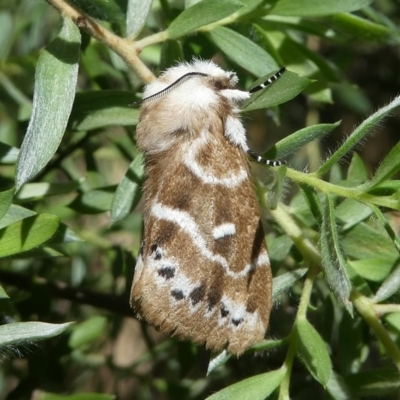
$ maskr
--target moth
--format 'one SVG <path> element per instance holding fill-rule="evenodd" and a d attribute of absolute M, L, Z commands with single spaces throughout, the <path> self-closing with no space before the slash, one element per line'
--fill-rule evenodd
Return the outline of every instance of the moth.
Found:
<path fill-rule="evenodd" d="M 131 294 L 131 305 L 140 316 L 166 333 L 201 344 L 214 351 L 225 349 L 236 355 L 240 355 L 251 346 L 263 339 L 268 325 L 271 306 L 272 278 L 260 212 L 251 176 L 248 155 L 260 162 L 275 166 L 281 163 L 264 159 L 249 149 L 246 140 L 246 133 L 239 116 L 241 103 L 253 93 L 273 82 L 284 72 L 284 68 L 265 82 L 248 92 L 235 89 L 238 79 L 235 73 L 225 71 L 210 61 L 194 60 L 190 63 L 181 63 L 169 69 L 145 88 L 136 134 L 138 148 L 144 153 L 146 178 L 144 189 L 144 229 L 143 240 L 137 260 Z"/>

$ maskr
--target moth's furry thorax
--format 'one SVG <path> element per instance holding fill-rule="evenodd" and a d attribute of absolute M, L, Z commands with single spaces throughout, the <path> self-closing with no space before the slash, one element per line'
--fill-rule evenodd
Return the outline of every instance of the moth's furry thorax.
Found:
<path fill-rule="evenodd" d="M 210 61 L 197 60 L 190 64 L 184 63 L 169 69 L 158 79 L 146 87 L 140 115 L 140 121 L 137 127 L 137 139 L 139 148 L 146 153 L 154 153 L 165 151 L 178 142 L 192 140 L 200 134 L 203 129 L 216 129 L 226 131 L 228 139 L 247 150 L 245 134 L 238 116 L 240 103 L 249 97 L 248 92 L 233 89 L 238 81 L 236 74 L 225 71 Z M 191 77 L 164 94 L 148 101 L 146 99 L 162 91 L 188 73 L 201 73 L 207 76 L 197 75 Z"/>

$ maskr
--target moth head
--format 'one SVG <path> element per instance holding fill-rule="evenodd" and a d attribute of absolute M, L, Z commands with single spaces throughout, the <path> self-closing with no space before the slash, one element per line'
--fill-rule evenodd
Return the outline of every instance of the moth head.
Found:
<path fill-rule="evenodd" d="M 238 82 L 237 75 L 232 72 L 223 70 L 211 61 L 198 60 L 196 59 L 191 63 L 182 63 L 165 71 L 158 79 L 146 87 L 142 104 L 147 104 L 154 101 L 163 100 L 167 96 L 171 102 L 176 103 L 180 102 L 182 106 L 193 106 L 202 108 L 215 105 L 221 97 L 227 100 L 231 106 L 236 107 L 244 100 L 249 97 L 248 92 L 233 89 Z"/>

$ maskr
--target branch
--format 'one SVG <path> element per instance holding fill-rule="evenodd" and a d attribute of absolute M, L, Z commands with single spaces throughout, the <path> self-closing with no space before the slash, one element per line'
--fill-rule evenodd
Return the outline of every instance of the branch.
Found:
<path fill-rule="evenodd" d="M 0 282 L 13 286 L 26 291 L 33 292 L 33 288 L 42 287 L 50 293 L 52 297 L 56 298 L 69 300 L 69 301 L 92 306 L 106 310 L 115 314 L 130 317 L 134 317 L 134 312 L 129 306 L 127 298 L 106 294 L 100 293 L 78 288 L 74 288 L 69 286 L 63 282 L 57 281 L 50 281 L 44 278 L 36 277 L 33 279 L 22 274 L 16 273 L 10 271 L 0 270 Z"/>
<path fill-rule="evenodd" d="M 71 18 L 79 28 L 85 31 L 91 36 L 108 47 L 120 56 L 137 74 L 145 83 L 150 83 L 155 79 L 154 75 L 140 59 L 138 56 L 139 49 L 134 42 L 128 40 L 120 37 L 105 28 L 76 7 L 71 5 L 64 0 L 46 0 L 52 5 L 64 16 Z"/>

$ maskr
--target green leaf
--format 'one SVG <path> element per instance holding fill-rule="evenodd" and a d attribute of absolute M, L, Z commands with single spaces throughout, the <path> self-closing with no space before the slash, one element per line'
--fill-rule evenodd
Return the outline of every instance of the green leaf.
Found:
<path fill-rule="evenodd" d="M 70 336 L 69 341 L 69 345 L 71 349 L 76 349 L 82 346 L 93 342 L 103 335 L 106 327 L 107 322 L 107 318 L 102 316 L 94 316 L 75 326 Z"/>
<path fill-rule="evenodd" d="M 367 171 L 363 160 L 358 154 L 359 153 L 354 153 L 351 160 L 348 171 L 347 178 L 350 181 L 361 183 L 365 181 L 368 177 Z"/>
<path fill-rule="evenodd" d="M 359 397 L 359 396 L 372 398 L 370 397 L 373 396 L 382 397 L 386 395 L 391 395 L 400 388 L 399 371 L 393 368 L 378 368 L 365 371 L 346 377 L 346 381 L 354 396 Z"/>
<path fill-rule="evenodd" d="M 231 15 L 232 14 L 243 7 L 243 3 L 237 0 L 202 0 L 182 12 L 169 26 L 167 30 L 168 37 L 172 39 L 178 38 L 194 31 L 204 26 L 220 20 Z"/>
<path fill-rule="evenodd" d="M 63 136 L 73 104 L 78 73 L 78 61 L 80 46 L 80 32 L 74 22 L 65 17 L 62 29 L 59 35 L 43 52 L 39 58 L 36 70 L 32 115 L 20 152 L 17 166 L 16 183 L 17 190 L 27 181 L 31 179 L 50 161 L 57 149 Z"/>
<path fill-rule="evenodd" d="M 95 214 L 107 211 L 111 209 L 112 204 L 114 196 L 115 187 L 108 187 L 110 188 L 95 189 L 79 194 L 69 205 L 70 208 L 81 213 Z"/>
<path fill-rule="evenodd" d="M 376 226 L 372 226 L 365 223 L 361 222 L 345 233 L 343 243 L 343 248 L 348 256 L 356 259 L 371 258 L 376 257 L 376 255 L 385 258 L 397 257 L 398 253 L 394 245 L 383 228 Z"/>
<path fill-rule="evenodd" d="M 397 262 L 397 258 L 385 258 L 377 256 L 377 257 L 358 260 L 348 261 L 348 263 L 352 268 L 355 272 L 365 279 L 375 282 L 380 282 L 384 280 L 389 274 L 393 268 L 394 264 Z"/>
<path fill-rule="evenodd" d="M 19 206 L 20 205 L 11 204 L 11 205 L 6 213 L 0 221 L 0 229 L 5 227 L 15 222 L 31 216 L 37 215 L 38 214 L 29 209 Z"/>
<path fill-rule="evenodd" d="M 343 222 L 342 229 L 345 230 L 350 228 L 369 217 L 372 213 L 372 209 L 368 206 L 353 199 L 347 198 L 341 203 L 337 206 L 335 210 L 335 214 L 336 218 Z"/>
<path fill-rule="evenodd" d="M 4 347 L 28 344 L 38 341 L 57 336 L 64 332 L 72 323 L 54 324 L 39 322 L 18 322 L 2 325 L 0 327 L 0 347 Z"/>
<path fill-rule="evenodd" d="M 138 110 L 131 107 L 130 104 L 135 101 L 135 97 L 133 93 L 125 91 L 109 90 L 93 91 L 77 93 L 68 124 L 69 128 L 73 130 L 84 131 L 91 130 L 112 125 L 133 126 L 138 123 Z"/>
<path fill-rule="evenodd" d="M 382 119 L 394 109 L 400 105 L 400 96 L 398 96 L 388 105 L 382 108 L 362 122 L 347 138 L 345 141 L 319 169 L 317 174 L 322 175 L 328 172 L 332 167 L 335 164 L 355 146 L 361 142 L 371 131 L 374 127 L 378 125 Z M 400 143 L 399 142 L 386 158 L 388 159 L 383 167 L 382 166 L 383 162 L 380 167 L 381 171 L 376 173 L 374 179 L 377 175 L 376 181 L 366 186 L 370 188 L 379 183 L 381 179 L 390 175 L 393 171 L 398 170 L 400 163 L 400 157 L 397 156 L 397 161 L 393 158 L 400 147 Z"/>
<path fill-rule="evenodd" d="M 386 314 L 384 318 L 386 323 L 391 325 L 397 332 L 400 332 L 400 313 L 396 312 L 391 312 L 393 313 Z"/>
<path fill-rule="evenodd" d="M 352 14 L 344 13 L 339 13 L 332 16 L 331 23 L 332 21 L 332 27 L 354 38 L 359 38 L 370 42 L 375 40 L 385 42 L 388 40 L 396 37 L 396 31 L 385 26 L 375 23 Z M 398 40 L 398 33 L 397 38 Z"/>
<path fill-rule="evenodd" d="M 367 6 L 373 1 L 371 0 L 353 0 L 351 1 L 345 0 L 325 1 L 315 0 L 279 0 L 271 13 L 273 14 L 293 16 L 321 16 L 339 13 L 340 12 L 349 12 L 357 10 Z"/>
<path fill-rule="evenodd" d="M 130 38 L 135 38 L 141 31 L 145 24 L 146 19 L 151 7 L 153 0 L 128 0 L 127 4 L 126 23 L 126 36 Z"/>
<path fill-rule="evenodd" d="M 278 66 L 275 60 L 262 48 L 246 37 L 240 34 L 235 31 L 225 27 L 218 27 L 209 33 L 211 39 L 216 46 L 229 58 L 240 66 L 258 77 L 262 77 L 269 73 L 278 69 Z"/>
<path fill-rule="evenodd" d="M 122 11 L 120 2 L 113 0 L 74 0 L 70 0 L 74 3 L 82 10 L 91 17 L 105 21 L 120 24 L 124 24 L 124 15 Z"/>
<path fill-rule="evenodd" d="M 161 52 L 161 56 L 159 70 L 163 71 L 167 69 L 172 66 L 176 65 L 178 61 L 184 61 L 184 56 L 183 52 L 182 45 L 179 41 L 175 40 L 166 40 L 162 45 Z"/>
<path fill-rule="evenodd" d="M 135 208 L 141 197 L 142 193 L 142 186 L 144 178 L 143 155 L 138 155 L 132 162 L 126 174 L 118 186 L 113 199 L 111 209 L 111 223 L 113 224 L 127 217 L 131 211 L 131 210 Z"/>
<path fill-rule="evenodd" d="M 334 371 L 333 370 L 331 375 L 326 386 L 326 388 L 333 400 L 353 400 L 353 397 L 343 377 Z"/>
<path fill-rule="evenodd" d="M 299 77 L 297 74 L 287 71 L 279 78 L 279 80 L 268 86 L 264 89 L 251 95 L 251 97 L 244 102 L 242 106 L 243 107 L 242 112 L 246 112 L 258 109 L 266 108 L 283 103 L 290 100 L 299 94 L 303 89 L 309 85 L 311 81 L 305 78 Z M 254 82 L 254 87 L 258 83 L 264 82 L 271 74 L 270 74 Z"/>
<path fill-rule="evenodd" d="M 0 230 L 0 257 L 5 257 L 27 251 L 36 247 L 42 244 L 52 237 L 57 230 L 59 223 L 59 218 L 53 215 L 47 214 L 39 214 L 16 222 Z"/>
<path fill-rule="evenodd" d="M 400 170 L 400 142 L 398 142 L 391 150 L 379 166 L 373 177 L 370 181 L 363 185 L 363 189 L 369 190 L 377 186 L 381 183 L 389 179 Z"/>
<path fill-rule="evenodd" d="M 325 387 L 329 381 L 332 371 L 331 361 L 324 341 L 312 325 L 305 319 L 303 317 L 297 321 L 296 326 L 299 342 L 299 347 L 298 347 L 300 356 L 312 376 Z"/>
<path fill-rule="evenodd" d="M 114 395 L 94 393 L 82 393 L 70 395 L 61 395 L 35 390 L 35 400 L 115 400 L 116 396 Z"/>
<path fill-rule="evenodd" d="M 346 272 L 346 263 L 342 251 L 337 230 L 334 212 L 334 205 L 330 196 L 327 194 L 323 203 L 323 210 L 320 240 L 322 262 L 322 266 L 326 276 L 326 278 L 331 288 L 337 297 L 345 306 L 350 313 L 352 312 L 352 305 L 349 299 L 351 288 L 351 284 Z"/>
<path fill-rule="evenodd" d="M 19 153 L 19 149 L 16 148 L 8 145 L 4 143 L 0 142 L 0 164 L 12 165 L 16 163 L 18 158 Z"/>
<path fill-rule="evenodd" d="M 81 184 L 81 182 L 73 181 L 63 183 L 49 183 L 45 182 L 31 183 L 25 184 L 21 189 L 16 195 L 16 199 L 21 202 L 40 198 L 68 193 L 76 190 Z"/>
<path fill-rule="evenodd" d="M 273 303 L 277 302 L 280 294 L 281 294 L 293 287 L 294 284 L 304 276 L 307 272 L 308 268 L 301 268 L 296 270 L 287 272 L 274 278 L 273 281 L 273 291 L 272 295 Z"/>
<path fill-rule="evenodd" d="M 320 199 L 320 197 L 313 188 L 306 184 L 301 183 L 300 186 L 299 184 L 301 190 L 308 205 L 310 211 L 317 222 L 320 226 L 322 223 L 323 219 L 322 214 L 323 216 L 322 205 Z M 311 223 L 309 223 L 309 225 L 314 225 Z"/>
<path fill-rule="evenodd" d="M 289 236 L 284 235 L 277 237 L 273 234 L 267 234 L 267 245 L 270 259 L 272 263 L 276 262 L 280 262 L 284 260 L 288 254 L 290 250 L 293 245 L 293 242 Z"/>
<path fill-rule="evenodd" d="M 296 153 L 297 151 L 308 143 L 314 140 L 321 139 L 326 136 L 342 123 L 340 121 L 333 124 L 319 124 L 307 127 L 300 130 L 283 139 L 276 143 L 274 147 L 265 154 L 265 158 L 270 158 L 283 159 L 292 154 Z"/>
<path fill-rule="evenodd" d="M 274 178 L 271 183 L 266 186 L 268 187 L 267 194 L 267 201 L 268 209 L 272 210 L 276 209 L 278 204 L 282 197 L 284 189 L 284 183 L 286 176 L 287 167 L 284 165 L 274 170 L 273 174 L 271 174 Z"/>
<path fill-rule="evenodd" d="M 0 286 L 0 300 L 2 299 L 6 299 L 10 297 L 8 295 L 2 286 Z"/>
<path fill-rule="evenodd" d="M 225 350 L 224 349 L 221 353 L 214 357 L 210 359 L 207 370 L 207 374 L 206 375 L 208 376 L 216 369 L 222 365 L 224 365 L 232 356 L 233 355 Z"/>
<path fill-rule="evenodd" d="M 2 219 L 7 212 L 10 207 L 11 206 L 15 190 L 15 188 L 11 188 L 11 189 L 0 192 L 0 220 Z"/>
<path fill-rule="evenodd" d="M 400 260 L 398 259 L 396 263 L 396 266 L 390 274 L 386 278 L 382 284 L 379 288 L 374 297 L 374 302 L 381 302 L 389 298 L 396 293 L 398 293 L 400 289 Z"/>
<path fill-rule="evenodd" d="M 283 368 L 266 373 L 254 376 L 246 379 L 227 387 L 216 393 L 206 398 L 206 400 L 229 400 L 233 399 L 248 400 L 263 400 L 273 392 L 279 385 L 282 381 L 285 374 Z"/>

